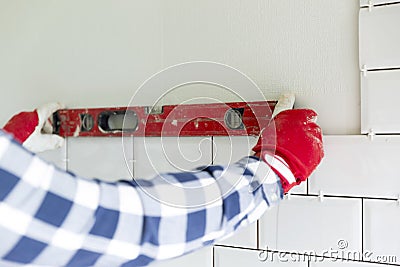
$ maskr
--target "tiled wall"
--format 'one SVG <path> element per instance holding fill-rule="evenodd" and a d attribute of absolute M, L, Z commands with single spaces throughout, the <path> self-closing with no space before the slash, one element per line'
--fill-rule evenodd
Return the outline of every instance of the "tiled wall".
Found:
<path fill-rule="evenodd" d="M 362 133 L 374 132 L 375 133 L 400 133 L 400 120 L 398 116 L 392 116 L 399 112 L 399 106 L 397 101 L 400 83 L 400 52 L 398 48 L 400 41 L 400 36 L 398 33 L 398 27 L 400 24 L 400 1 L 377 0 L 372 1 L 361 1 L 361 5 L 366 5 L 360 9 L 359 20 L 359 37 L 360 54 L 359 63 L 361 71 L 361 108 L 362 114 L 361 129 Z"/>
<path fill-rule="evenodd" d="M 343 260 L 349 255 L 356 259 L 366 252 L 371 261 L 387 260 L 400 265 L 400 203 L 398 199 L 400 184 L 397 171 L 400 160 L 400 139 L 396 136 L 379 136 L 372 140 L 364 136 L 328 136 L 324 137 L 326 156 L 318 169 L 307 183 L 292 190 L 290 195 L 286 196 L 280 205 L 267 211 L 260 221 L 251 225 L 234 236 L 220 242 L 216 245 L 178 259 L 156 264 L 155 266 L 210 266 L 221 267 L 242 266 L 246 263 L 251 266 L 339 266 L 375 266 L 369 264 Z M 158 138 L 147 138 L 145 145 L 143 138 L 128 139 L 123 141 L 119 138 L 68 138 L 65 147 L 56 151 L 43 153 L 42 156 L 54 162 L 59 166 L 83 175 L 99 177 L 106 180 L 130 179 L 132 172 L 135 177 L 149 177 L 157 171 L 175 171 L 212 163 L 221 164 L 236 161 L 247 154 L 257 139 L 242 137 L 222 137 L 204 138 L 181 138 L 179 143 L 181 155 L 176 151 L 164 153 L 177 144 L 175 138 L 167 138 L 162 141 Z M 267 249 L 270 257 L 273 251 L 301 253 L 303 258 L 294 259 L 284 255 L 279 258 L 276 253 L 272 262 L 264 257 Z M 315 253 L 315 257 L 304 260 L 306 253 Z M 342 259 L 335 261 L 329 258 L 336 255 Z M 329 254 L 325 251 L 337 252 L 339 254 Z M 182 155 L 188 159 L 186 162 Z"/>

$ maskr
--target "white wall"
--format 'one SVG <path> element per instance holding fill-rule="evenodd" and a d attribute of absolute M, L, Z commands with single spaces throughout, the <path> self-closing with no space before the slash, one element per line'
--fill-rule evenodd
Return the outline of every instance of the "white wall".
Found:
<path fill-rule="evenodd" d="M 269 0 L 171 1 L 152 0 L 148 1 L 64 0 L 14 1 L 0 0 L 0 88 L 4 93 L 0 101 L 1 111 L 0 124 L 4 124 L 11 115 L 20 110 L 33 108 L 45 102 L 59 100 L 71 107 L 82 106 L 104 106 L 127 105 L 133 93 L 144 80 L 164 67 L 192 60 L 210 60 L 227 64 L 240 70 L 251 77 L 263 91 L 267 98 L 275 98 L 281 91 L 291 91 L 297 94 L 297 106 L 315 108 L 320 115 L 320 122 L 326 134 L 358 134 L 360 129 L 357 27 L 358 15 L 358 0 L 319 1 Z M 185 96 L 192 96 L 189 90 Z"/>
<path fill-rule="evenodd" d="M 2 91 L 0 122 L 4 123 L 10 115 L 22 109 L 30 109 L 49 101 L 59 100 L 71 107 L 75 107 L 127 105 L 132 94 L 143 81 L 162 67 L 161 45 L 162 37 L 162 13 L 160 1 L 99 1 L 95 0 L 83 1 L 54 1 L 50 0 L 28 1 L 13 1 L 1 0 L 0 5 L 0 87 Z"/>

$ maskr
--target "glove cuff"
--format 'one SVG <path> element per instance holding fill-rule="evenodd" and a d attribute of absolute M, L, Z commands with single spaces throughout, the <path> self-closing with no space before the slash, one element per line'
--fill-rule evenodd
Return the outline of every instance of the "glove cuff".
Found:
<path fill-rule="evenodd" d="M 293 173 L 284 159 L 277 155 L 272 155 L 267 151 L 258 152 L 255 156 L 259 157 L 262 160 L 278 175 L 281 181 L 282 187 L 284 191 L 284 193 L 286 193 L 294 186 L 298 184 L 295 177 Z"/>
<path fill-rule="evenodd" d="M 38 124 L 39 120 L 38 115 L 36 111 L 32 112 L 22 112 L 12 117 L 8 122 L 3 128 L 3 130 L 13 135 L 14 139 L 18 141 L 19 143 L 23 144 L 27 138 L 33 133 Z"/>

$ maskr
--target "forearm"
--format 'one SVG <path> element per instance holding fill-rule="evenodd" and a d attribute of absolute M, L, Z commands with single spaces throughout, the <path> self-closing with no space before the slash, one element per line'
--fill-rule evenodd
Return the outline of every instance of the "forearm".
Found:
<path fill-rule="evenodd" d="M 144 246 L 146 255 L 151 255 L 152 258 L 163 259 L 181 255 L 197 248 L 214 242 L 229 235 L 236 230 L 250 224 L 258 219 L 268 207 L 277 205 L 283 195 L 278 177 L 265 164 L 257 159 L 247 157 L 229 167 L 219 166 L 210 166 L 200 171 L 191 173 L 163 174 L 156 176 L 150 181 L 146 181 L 139 192 L 143 205 L 144 213 L 154 218 L 163 215 L 159 223 L 154 223 L 151 219 L 145 222 L 145 229 L 152 229 L 152 231 L 145 231 L 143 235 L 150 235 L 144 238 L 155 246 L 150 246 L 148 251 Z M 177 246 L 183 250 L 176 249 L 168 250 L 168 246 Z M 252 175 L 256 172 L 257 176 Z"/>
<path fill-rule="evenodd" d="M 42 161 L 16 144 L 11 142 L 0 133 L 1 206 L 0 211 L 2 236 L 8 237 L 0 245 L 0 255 L 5 260 L 58 266 L 65 265 L 89 265 L 95 263 L 114 265 L 129 262 L 136 266 L 145 265 L 150 261 L 178 256 L 210 243 L 229 234 L 239 226 L 244 226 L 256 220 L 268 206 L 276 204 L 282 195 L 281 187 L 277 180 L 276 175 L 272 174 L 253 192 L 249 186 L 252 181 L 260 181 L 268 170 L 265 164 L 255 159 L 248 159 L 228 167 L 212 166 L 200 171 L 192 173 L 161 174 L 148 181 L 142 180 L 128 182 L 108 183 L 80 178 L 70 173 L 66 173 Z M 252 176 L 257 164 L 261 165 L 255 178 Z M 27 249 L 34 251 L 31 256 L 25 254 Z"/>

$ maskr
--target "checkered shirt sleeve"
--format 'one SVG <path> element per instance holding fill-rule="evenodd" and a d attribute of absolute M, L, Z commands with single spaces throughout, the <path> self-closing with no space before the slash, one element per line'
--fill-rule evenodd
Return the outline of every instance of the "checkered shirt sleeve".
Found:
<path fill-rule="evenodd" d="M 234 233 L 237 229 L 242 228 L 258 219 L 268 207 L 276 205 L 282 198 L 283 194 L 279 178 L 261 161 L 252 157 L 246 157 L 231 166 L 207 166 L 191 172 L 171 173 L 160 174 L 149 180 L 138 179 L 113 183 L 104 182 L 94 179 L 86 179 L 64 171 L 42 160 L 25 149 L 0 130 L 0 266 L 146 266 L 153 262 L 179 256 L 211 244 Z"/>

